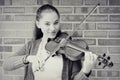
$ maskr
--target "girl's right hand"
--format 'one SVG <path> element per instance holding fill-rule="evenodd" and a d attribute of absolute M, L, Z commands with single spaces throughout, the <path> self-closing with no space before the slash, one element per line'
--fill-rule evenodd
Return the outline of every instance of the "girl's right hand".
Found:
<path fill-rule="evenodd" d="M 27 58 L 27 62 L 28 60 L 31 64 L 32 62 L 32 68 L 33 72 L 35 72 L 39 70 L 40 64 L 40 63 L 37 56 L 35 55 L 29 55 Z"/>

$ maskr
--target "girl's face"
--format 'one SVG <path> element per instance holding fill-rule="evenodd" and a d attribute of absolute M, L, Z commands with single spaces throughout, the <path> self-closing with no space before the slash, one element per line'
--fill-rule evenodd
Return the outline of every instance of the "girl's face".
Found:
<path fill-rule="evenodd" d="M 45 12 L 47 11 L 43 11 L 41 14 L 41 19 L 40 17 L 39 21 L 36 21 L 37 27 L 41 29 L 43 33 L 43 37 L 47 36 L 45 37 L 49 38 L 54 38 L 59 30 L 59 18 L 56 12 L 52 11 L 47 12 L 49 11 Z"/>

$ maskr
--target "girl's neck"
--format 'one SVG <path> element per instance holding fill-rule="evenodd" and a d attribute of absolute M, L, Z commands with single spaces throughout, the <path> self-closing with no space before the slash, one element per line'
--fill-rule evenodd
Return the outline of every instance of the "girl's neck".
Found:
<path fill-rule="evenodd" d="M 47 45 L 48 38 L 47 37 L 43 37 L 41 43 L 41 48 L 44 49 L 45 49 L 46 43 Z"/>

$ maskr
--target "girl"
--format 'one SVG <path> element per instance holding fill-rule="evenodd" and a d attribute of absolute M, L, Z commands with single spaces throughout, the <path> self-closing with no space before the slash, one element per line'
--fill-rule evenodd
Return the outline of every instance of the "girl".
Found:
<path fill-rule="evenodd" d="M 88 79 L 89 76 L 96 60 L 96 55 L 88 51 L 85 52 L 84 61 L 79 60 L 77 61 L 73 61 L 69 59 L 63 54 L 59 54 L 55 56 L 51 56 L 46 62 L 44 65 L 44 63 L 45 59 L 50 55 L 46 49 L 45 48 L 45 47 L 48 42 L 48 41 L 56 39 L 56 37 L 60 35 L 61 33 L 59 25 L 60 21 L 60 15 L 57 9 L 54 7 L 48 4 L 46 4 L 42 6 L 37 10 L 36 20 L 35 35 L 35 40 L 29 42 L 19 51 L 12 56 L 5 60 L 4 65 L 4 69 L 7 70 L 13 70 L 21 67 L 25 67 L 25 75 L 24 80 L 84 80 Z"/>

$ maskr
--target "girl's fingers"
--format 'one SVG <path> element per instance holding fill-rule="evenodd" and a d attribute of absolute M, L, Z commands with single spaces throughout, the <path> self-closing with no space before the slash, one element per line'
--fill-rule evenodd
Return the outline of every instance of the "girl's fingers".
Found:
<path fill-rule="evenodd" d="M 85 61 L 91 61 L 92 57 L 92 53 L 90 52 L 86 52 L 85 55 Z"/>
<path fill-rule="evenodd" d="M 94 60 L 92 61 L 96 62 L 97 61 L 97 57 L 99 57 L 95 54 L 93 54 L 93 56 Z"/>

